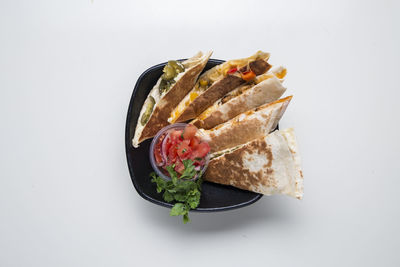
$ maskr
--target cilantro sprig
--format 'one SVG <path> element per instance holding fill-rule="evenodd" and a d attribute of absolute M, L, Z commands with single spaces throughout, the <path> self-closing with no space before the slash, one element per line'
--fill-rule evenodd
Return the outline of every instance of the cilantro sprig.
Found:
<path fill-rule="evenodd" d="M 190 221 L 188 214 L 190 209 L 195 209 L 199 205 L 201 193 L 201 186 L 202 180 L 200 176 L 196 181 L 190 180 L 201 173 L 195 170 L 194 162 L 189 159 L 187 160 L 183 160 L 184 170 L 181 176 L 179 178 L 177 173 L 174 169 L 175 165 L 167 166 L 166 168 L 172 180 L 167 181 L 157 175 L 154 171 L 149 175 L 152 177 L 151 182 L 156 183 L 157 188 L 156 189 L 158 193 L 163 193 L 164 200 L 169 203 L 174 202 L 175 203 L 170 212 L 170 216 L 183 216 L 183 223 L 186 223 Z"/>

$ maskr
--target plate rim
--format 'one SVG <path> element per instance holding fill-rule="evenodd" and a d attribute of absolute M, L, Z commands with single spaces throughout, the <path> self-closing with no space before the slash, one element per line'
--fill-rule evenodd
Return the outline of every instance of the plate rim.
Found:
<path fill-rule="evenodd" d="M 171 208 L 173 204 L 157 200 L 153 198 L 142 192 L 137 184 L 135 176 L 133 172 L 133 166 L 131 166 L 131 161 L 132 159 L 129 153 L 129 149 L 131 148 L 132 144 L 129 135 L 129 129 L 130 131 L 129 123 L 132 117 L 133 102 L 135 98 L 139 86 L 144 76 L 158 68 L 166 65 L 168 62 L 163 62 L 150 67 L 143 72 L 139 77 L 136 82 L 130 98 L 126 119 L 125 126 L 125 151 L 128 168 L 132 183 L 135 189 L 140 196 L 144 199 L 160 206 Z M 241 208 L 247 206 L 256 202 L 261 199 L 263 195 L 258 193 L 253 192 L 257 195 L 254 198 L 246 202 L 243 202 L 239 204 L 222 207 L 210 208 L 197 208 L 190 211 L 192 212 L 209 212 L 224 211 Z M 210 58 L 207 63 L 210 62 L 218 64 L 225 62 L 224 60 Z M 186 60 L 184 59 L 179 59 L 178 61 Z"/>

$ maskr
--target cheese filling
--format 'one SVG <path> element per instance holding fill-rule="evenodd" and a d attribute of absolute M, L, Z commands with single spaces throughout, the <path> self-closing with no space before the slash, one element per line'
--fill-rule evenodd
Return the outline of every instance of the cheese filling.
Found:
<path fill-rule="evenodd" d="M 229 70 L 236 67 L 238 69 L 249 64 L 249 63 L 258 59 L 269 60 L 269 53 L 259 51 L 251 56 L 247 58 L 237 59 L 228 61 L 214 67 L 207 71 L 199 77 L 199 79 L 195 86 L 192 90 L 178 105 L 171 114 L 167 122 L 174 123 L 184 111 L 194 100 L 211 86 L 215 82 L 221 79 L 226 76 Z"/>

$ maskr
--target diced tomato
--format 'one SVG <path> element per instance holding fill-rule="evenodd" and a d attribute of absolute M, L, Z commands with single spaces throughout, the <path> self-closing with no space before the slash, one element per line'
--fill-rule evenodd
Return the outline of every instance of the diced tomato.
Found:
<path fill-rule="evenodd" d="M 209 144 L 205 142 L 201 142 L 196 148 L 197 149 L 193 151 L 193 155 L 195 155 L 195 158 L 201 158 L 205 157 L 210 150 Z"/>
<path fill-rule="evenodd" d="M 242 76 L 241 74 L 242 79 L 246 81 L 250 81 L 254 79 L 256 76 L 256 74 L 254 72 L 250 70 L 251 71 L 249 71 L 242 73 Z"/>
<path fill-rule="evenodd" d="M 168 161 L 167 159 L 167 165 L 171 165 L 172 164 L 176 161 L 177 155 L 176 149 L 176 145 L 171 145 L 168 151 L 167 157 Z"/>
<path fill-rule="evenodd" d="M 230 69 L 230 71 L 229 69 L 227 73 L 230 74 L 232 74 L 236 72 L 237 70 L 237 68 L 235 67 L 233 68 Z"/>
<path fill-rule="evenodd" d="M 198 129 L 197 128 L 197 127 L 191 124 L 188 124 L 185 128 L 183 133 L 183 137 L 185 140 L 189 140 L 194 137 Z"/>
<path fill-rule="evenodd" d="M 156 145 L 154 151 L 154 155 L 156 162 L 158 166 L 162 166 L 163 165 L 163 161 L 161 153 L 161 139 Z"/>
<path fill-rule="evenodd" d="M 155 152 L 155 154 L 154 154 L 157 166 L 162 166 L 163 164 L 163 162 L 161 154 L 159 152 Z"/>
<path fill-rule="evenodd" d="M 200 143 L 200 139 L 196 136 L 194 136 L 190 141 L 190 142 L 189 146 L 193 149 L 195 149 L 198 145 Z"/>
<path fill-rule="evenodd" d="M 190 140 L 183 140 L 178 146 L 177 152 L 178 156 L 182 159 L 186 159 L 191 152 L 192 151 L 190 147 L 189 146 Z"/>
<path fill-rule="evenodd" d="M 169 145 L 168 144 L 169 148 L 172 146 L 176 146 L 178 142 L 178 140 L 176 138 L 174 139 L 171 137 L 170 136 Z"/>
<path fill-rule="evenodd" d="M 175 163 L 175 168 L 174 168 L 176 172 L 179 172 L 177 173 L 182 174 L 184 170 L 185 167 L 184 166 L 182 162 L 181 160 L 180 162 L 179 158 Z"/>
<path fill-rule="evenodd" d="M 171 139 L 174 140 L 182 140 L 182 130 L 175 130 L 171 132 L 170 135 Z"/>
<path fill-rule="evenodd" d="M 190 157 L 191 160 L 196 161 L 196 159 L 200 159 L 199 152 L 197 150 L 193 150 L 193 151 Z"/>

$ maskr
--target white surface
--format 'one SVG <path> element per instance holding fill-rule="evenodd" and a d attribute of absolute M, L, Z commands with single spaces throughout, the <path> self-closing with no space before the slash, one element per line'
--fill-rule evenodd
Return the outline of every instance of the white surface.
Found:
<path fill-rule="evenodd" d="M 252 1 L 187 1 L 173 2 L 80 0 L 76 1 L 0 1 L 0 18 L 0 266 L 143 266 L 206 266 L 333 266 L 400 266 L 400 232 L 399 93 L 400 35 L 399 2 L 393 1 L 274 1 L 259 3 Z M 213 58 L 227 59 L 247 56 L 260 49 L 272 52 L 271 63 L 286 65 L 289 72 L 286 80 L 287 94 L 295 95 L 281 122 L 281 128 L 294 127 L 298 138 L 305 177 L 305 198 L 301 201 L 287 197 L 265 197 L 253 205 L 239 210 L 210 214 L 191 214 L 192 224 L 182 225 L 179 218 L 169 217 L 167 209 L 156 206 L 142 199 L 131 185 L 124 150 L 124 131 L 126 112 L 133 87 L 140 73 L 152 65 L 171 59 L 191 56 L 199 50 L 214 49 Z"/>

